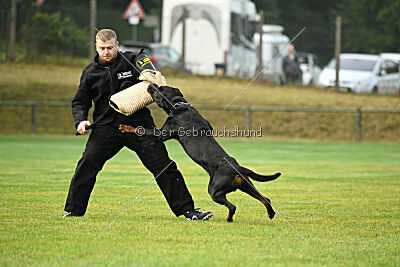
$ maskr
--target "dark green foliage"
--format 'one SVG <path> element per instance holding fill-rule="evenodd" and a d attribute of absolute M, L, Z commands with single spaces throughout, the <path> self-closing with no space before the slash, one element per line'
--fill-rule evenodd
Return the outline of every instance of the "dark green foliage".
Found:
<path fill-rule="evenodd" d="M 78 27 L 74 21 L 69 17 L 63 17 L 60 12 L 54 13 L 52 14 L 37 12 L 32 18 L 30 25 L 25 25 L 22 30 L 23 34 L 23 39 L 27 49 L 27 58 L 29 59 L 41 57 L 43 54 L 52 55 L 73 55 L 84 56 L 84 54 L 78 52 L 82 51 L 82 47 L 87 49 L 88 38 L 87 31 Z"/>
<path fill-rule="evenodd" d="M 387 1 L 375 0 L 371 1 L 363 0 L 346 0 L 340 7 L 340 13 L 343 17 L 343 50 L 347 52 L 373 53 L 388 52 L 400 52 L 400 0 Z"/>
<path fill-rule="evenodd" d="M 264 11 L 264 24 L 280 24 L 281 22 L 281 12 L 278 7 L 277 0 L 254 0 L 255 6 L 256 4 L 257 11 L 262 10 Z"/>

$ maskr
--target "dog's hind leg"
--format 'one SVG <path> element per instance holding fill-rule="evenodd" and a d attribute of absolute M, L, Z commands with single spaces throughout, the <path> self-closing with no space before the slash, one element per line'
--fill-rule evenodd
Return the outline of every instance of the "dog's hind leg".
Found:
<path fill-rule="evenodd" d="M 214 192 L 210 193 L 211 196 L 213 200 L 214 201 L 219 204 L 223 205 L 227 207 L 229 211 L 227 218 L 226 217 L 227 222 L 233 222 L 233 217 L 235 213 L 236 209 L 236 206 L 235 206 L 227 200 L 225 192 L 217 191 L 219 192 Z"/>
<path fill-rule="evenodd" d="M 271 219 L 275 216 L 275 212 L 272 207 L 270 203 L 271 203 L 270 199 L 267 198 L 260 193 L 251 182 L 248 178 L 246 179 L 238 175 L 236 175 L 236 179 L 242 179 L 243 181 L 239 186 L 238 188 L 242 191 L 246 193 L 263 203 L 267 210 L 269 218 Z"/>

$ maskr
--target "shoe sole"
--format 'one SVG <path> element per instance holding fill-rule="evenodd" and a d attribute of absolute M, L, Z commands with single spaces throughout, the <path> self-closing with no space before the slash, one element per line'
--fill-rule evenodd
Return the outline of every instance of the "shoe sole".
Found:
<path fill-rule="evenodd" d="M 84 215 L 72 215 L 64 214 L 66 215 L 62 215 L 61 218 L 78 217 L 84 217 Z"/>
<path fill-rule="evenodd" d="M 211 213 L 207 215 L 201 220 L 205 221 L 203 220 L 208 220 L 214 215 Z"/>
<path fill-rule="evenodd" d="M 203 221 L 208 220 L 214 215 L 211 213 L 207 215 L 202 219 L 196 219 L 194 220 L 198 220 L 201 221 L 199 220 Z M 189 221 L 192 221 L 194 219 L 189 218 L 185 218 Z"/>

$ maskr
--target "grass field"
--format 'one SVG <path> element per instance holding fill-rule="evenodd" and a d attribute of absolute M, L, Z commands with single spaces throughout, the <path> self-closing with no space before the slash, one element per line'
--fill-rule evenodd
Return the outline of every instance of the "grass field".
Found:
<path fill-rule="evenodd" d="M 177 163 L 195 200 L 196 206 L 214 211 L 214 217 L 208 222 L 192 222 L 173 216 L 155 182 L 98 238 L 93 239 L 153 178 L 141 165 L 137 157 L 128 150 L 123 150 L 105 166 L 99 176 L 89 204 L 88 211 L 84 218 L 62 219 L 63 207 L 71 176 L 87 139 L 61 136 L 0 136 L 0 265 L 92 265 L 185 266 L 189 265 L 212 266 L 328 265 L 363 266 L 400 266 L 400 144 L 386 144 L 364 143 L 360 144 L 275 141 L 251 139 L 225 139 L 221 141 L 223 147 L 242 164 L 262 173 L 282 172 L 283 176 L 275 181 L 267 183 L 255 183 L 259 190 L 271 199 L 273 205 L 305 236 L 305 241 L 278 215 L 270 222 L 261 203 L 238 191 L 227 196 L 238 208 L 233 223 L 229 224 L 225 221 L 227 210 L 211 200 L 207 192 L 208 177 L 204 171 L 190 160 L 175 141 L 166 142 L 170 155 Z"/>

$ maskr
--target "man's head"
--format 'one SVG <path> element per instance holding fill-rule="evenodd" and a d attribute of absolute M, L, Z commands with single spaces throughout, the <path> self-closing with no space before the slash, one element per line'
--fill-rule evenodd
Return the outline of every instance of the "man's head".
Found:
<path fill-rule="evenodd" d="M 291 55 L 292 55 L 295 49 L 294 45 L 290 44 L 288 47 L 288 54 Z"/>
<path fill-rule="evenodd" d="M 98 53 L 101 60 L 106 63 L 112 63 L 115 59 L 117 55 L 118 47 L 119 44 L 117 40 L 117 36 L 115 32 L 113 30 L 109 29 L 101 29 L 96 35 L 96 49 Z"/>

